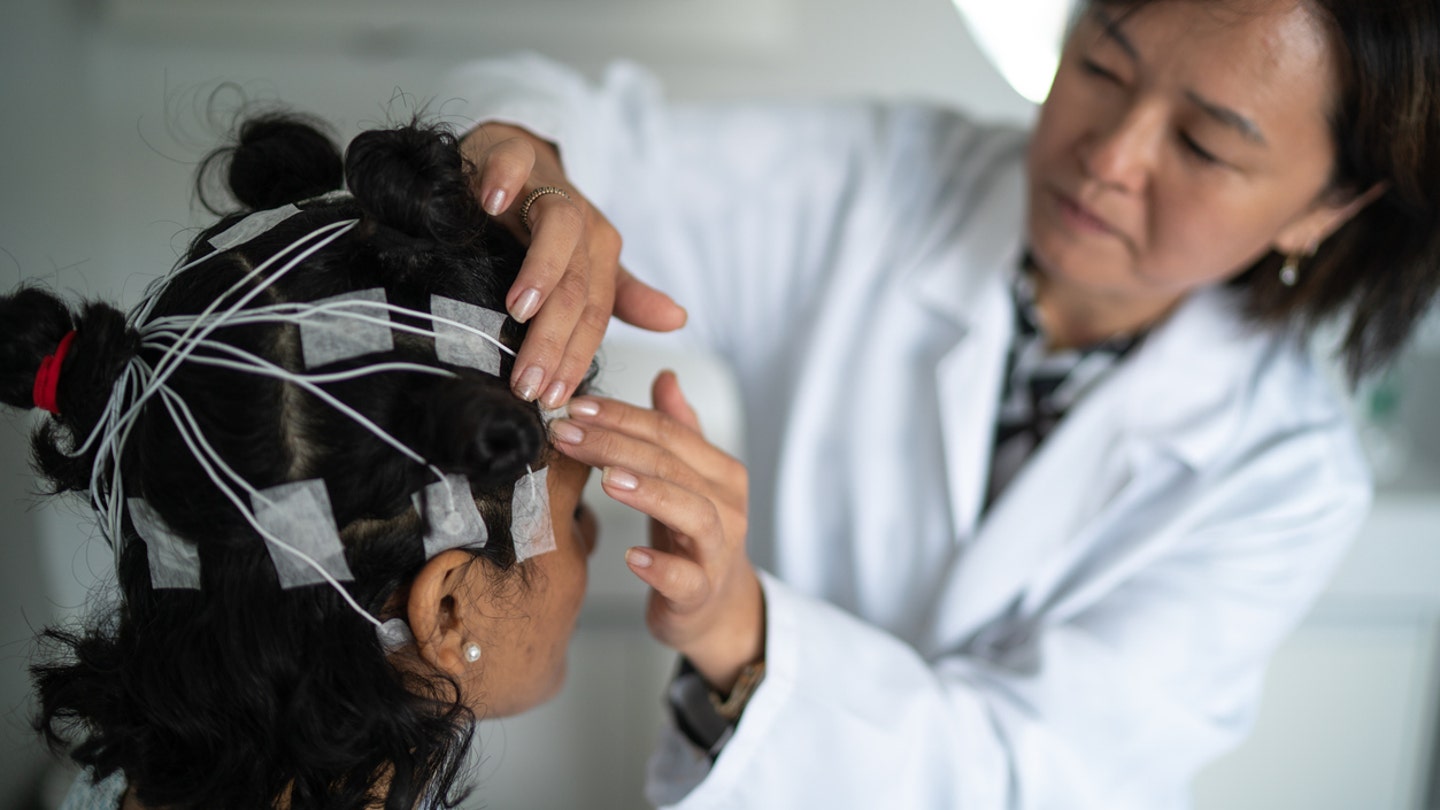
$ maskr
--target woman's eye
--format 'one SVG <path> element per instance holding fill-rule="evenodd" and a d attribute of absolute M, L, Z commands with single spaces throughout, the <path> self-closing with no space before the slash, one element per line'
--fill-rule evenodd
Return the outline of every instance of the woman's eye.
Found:
<path fill-rule="evenodd" d="M 1097 62 L 1090 59 L 1084 59 L 1081 64 L 1083 69 L 1086 73 L 1116 84 L 1121 84 L 1120 77 L 1115 73 L 1104 67 Z"/>
<path fill-rule="evenodd" d="M 1184 146 L 1192 155 L 1203 163 L 1219 165 L 1223 162 L 1215 155 L 1207 150 L 1191 137 L 1183 133 L 1179 136 Z"/>

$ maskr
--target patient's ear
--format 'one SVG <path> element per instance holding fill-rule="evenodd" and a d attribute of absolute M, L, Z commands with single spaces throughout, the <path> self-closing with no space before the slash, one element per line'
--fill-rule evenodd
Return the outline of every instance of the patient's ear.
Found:
<path fill-rule="evenodd" d="M 467 638 L 466 618 L 470 612 L 471 588 L 469 573 L 471 567 L 484 564 L 472 555 L 459 549 L 451 549 L 437 555 L 426 563 L 412 583 L 407 603 L 407 614 L 418 652 L 422 659 L 441 670 L 458 678 L 466 672 L 467 664 L 463 654 L 464 645 L 477 639 Z"/>

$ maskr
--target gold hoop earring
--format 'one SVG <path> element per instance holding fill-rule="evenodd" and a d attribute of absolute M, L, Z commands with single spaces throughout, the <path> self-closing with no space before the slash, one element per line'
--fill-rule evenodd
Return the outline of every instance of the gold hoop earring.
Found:
<path fill-rule="evenodd" d="M 1294 287 L 1298 281 L 1299 275 L 1299 267 L 1303 254 L 1300 252 L 1294 252 L 1287 255 L 1279 273 L 1279 279 L 1284 286 L 1289 287 Z"/>

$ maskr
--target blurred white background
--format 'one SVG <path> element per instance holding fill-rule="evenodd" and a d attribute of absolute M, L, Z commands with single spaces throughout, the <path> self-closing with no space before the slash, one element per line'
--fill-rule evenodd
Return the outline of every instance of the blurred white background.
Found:
<path fill-rule="evenodd" d="M 0 287 L 35 278 L 57 289 L 133 302 L 146 282 L 172 265 L 191 228 L 207 219 L 191 201 L 191 172 L 224 126 L 209 119 L 210 103 L 244 96 L 313 112 L 332 122 L 343 139 L 365 126 L 408 114 L 451 65 L 468 58 L 532 48 L 593 72 L 617 55 L 637 59 L 659 72 L 674 99 L 809 95 L 919 97 L 963 106 L 980 116 L 1025 123 L 1034 111 L 992 68 L 949 0 L 426 0 L 403 5 L 377 0 L 251 0 L 6 0 L 0 45 L 5 122 L 0 131 Z M 1440 400 L 1440 335 L 1435 331 L 1393 376 L 1368 387 L 1357 400 L 1385 483 L 1375 513 L 1336 583 L 1272 668 L 1266 704 L 1251 742 L 1204 774 L 1195 791 L 1200 809 L 1440 808 L 1435 761 L 1440 653 L 1440 445 L 1432 419 Z M 487 725 L 482 733 L 486 775 L 475 806 L 515 808 L 639 808 L 643 762 L 660 716 L 660 693 L 672 660 L 644 634 L 643 595 L 621 563 L 622 548 L 640 540 L 643 525 L 592 492 L 604 526 L 566 690 L 556 702 L 525 718 Z M 110 562 L 78 506 L 38 504 L 26 462 L 27 418 L 0 421 L 0 808 L 40 808 L 46 758 L 27 729 L 26 668 L 34 628 L 75 614 Z M 605 390 L 642 399 L 654 368 L 677 367 L 710 432 L 729 448 L 739 446 L 740 425 L 724 370 L 706 359 L 613 346 L 606 354 Z M 1010 9 L 1027 20 L 1024 4 L 985 4 Z"/>

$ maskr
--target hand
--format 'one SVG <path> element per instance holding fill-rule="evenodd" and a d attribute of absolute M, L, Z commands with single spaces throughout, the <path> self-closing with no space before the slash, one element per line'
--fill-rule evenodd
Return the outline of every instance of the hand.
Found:
<path fill-rule="evenodd" d="M 612 314 L 633 325 L 656 332 L 681 328 L 686 320 L 685 311 L 664 294 L 632 277 L 619 263 L 621 239 L 614 226 L 567 182 L 555 147 L 518 127 L 491 123 L 474 129 L 461 143 L 462 154 L 478 169 L 472 186 L 485 211 L 506 225 L 529 249 L 505 304 L 512 318 L 521 323 L 534 319 L 515 362 L 511 385 L 527 402 L 539 398 L 545 407 L 553 409 L 564 403 L 586 374 Z M 520 203 L 529 192 L 544 185 L 563 188 L 570 199 L 554 193 L 537 197 L 528 212 L 529 230 L 519 220 Z"/>
<path fill-rule="evenodd" d="M 764 606 L 761 585 L 746 553 L 748 474 L 743 464 L 706 441 L 673 373 L 666 371 L 657 377 L 652 390 L 654 411 L 614 400 L 582 396 L 570 404 L 571 418 L 551 424 L 559 451 L 589 465 L 604 467 L 602 486 L 609 497 L 651 516 L 651 548 L 637 547 L 627 550 L 627 565 L 650 589 L 646 623 L 657 640 L 685 655 L 710 685 L 722 694 L 729 692 L 743 667 L 764 657 Z"/>

